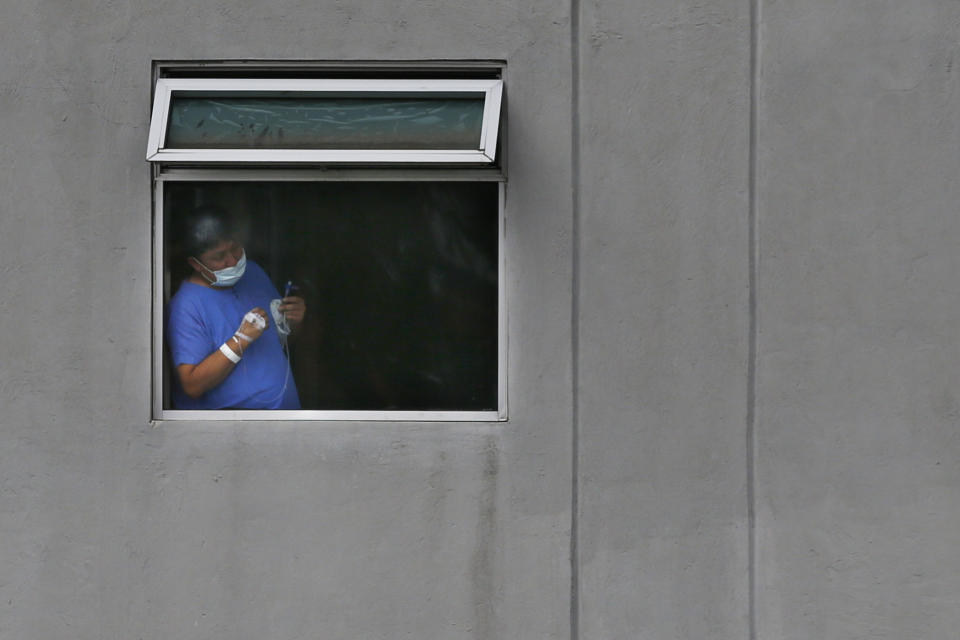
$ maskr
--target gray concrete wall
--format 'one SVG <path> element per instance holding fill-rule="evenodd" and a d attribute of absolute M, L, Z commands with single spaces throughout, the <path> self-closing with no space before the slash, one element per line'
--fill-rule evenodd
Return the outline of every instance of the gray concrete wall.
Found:
<path fill-rule="evenodd" d="M 579 426 L 581 638 L 747 638 L 746 366 L 748 358 L 748 207 L 750 47 L 749 4 L 725 0 L 714 2 L 652 2 L 584 3 L 581 43 L 582 70 L 581 131 L 582 196 L 579 242 Z"/>
<path fill-rule="evenodd" d="M 954 66 L 960 11 L 953 2 L 762 2 L 753 25 L 748 1 L 444 2 L 137 2 L 32 0 L 0 7 L 0 590 L 0 638 L 146 639 L 445 638 L 949 638 L 960 621 L 958 563 L 958 354 L 952 330 L 960 301 L 956 280 L 958 99 Z M 145 156 L 152 59 L 502 59 L 507 61 L 510 422 L 502 424 L 150 423 L 150 178 Z"/>
<path fill-rule="evenodd" d="M 567 6 L 551 2 L 151 2 L 4 2 L 0 24 L 0 128 L 4 135 L 0 155 L 2 366 L 0 380 L 0 638 L 143 639 L 177 638 L 288 639 L 566 637 L 569 625 L 570 423 L 570 43 Z M 149 424 L 151 176 L 144 157 L 150 105 L 151 59 L 508 59 L 511 185 L 509 195 L 511 421 L 503 424 Z"/>
<path fill-rule="evenodd" d="M 958 181 L 960 170 L 960 100 L 956 64 L 960 7 L 955 2 L 922 1 L 763 3 L 759 129 L 759 334 L 757 431 L 758 623 L 761 638 L 953 638 L 960 623 L 960 498 L 957 325 L 960 312 Z"/>

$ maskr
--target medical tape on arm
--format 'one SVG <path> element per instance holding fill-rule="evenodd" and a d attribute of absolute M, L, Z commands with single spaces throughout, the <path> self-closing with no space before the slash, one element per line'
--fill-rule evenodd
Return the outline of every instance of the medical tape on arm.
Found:
<path fill-rule="evenodd" d="M 241 340 L 247 343 L 251 343 L 254 339 L 244 334 L 238 329 L 233 335 L 231 339 L 237 343 L 237 350 L 240 351 L 240 356 L 225 343 L 220 347 L 220 351 L 235 364 L 239 362 L 242 356 L 243 348 L 240 342 Z M 263 330 L 266 326 L 266 321 L 262 316 L 250 310 L 244 317 L 243 321 L 253 325 L 257 328 Z"/>
<path fill-rule="evenodd" d="M 241 356 L 237 354 L 225 343 L 220 346 L 219 350 L 222 354 L 229 359 L 232 363 L 236 364 L 240 362 Z"/>

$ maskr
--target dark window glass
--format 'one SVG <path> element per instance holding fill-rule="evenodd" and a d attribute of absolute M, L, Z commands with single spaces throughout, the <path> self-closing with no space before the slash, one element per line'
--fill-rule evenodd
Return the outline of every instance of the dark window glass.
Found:
<path fill-rule="evenodd" d="M 484 103 L 482 94 L 475 98 L 356 98 L 306 97 L 288 98 L 188 97 L 175 95 L 172 100 L 165 148 L 207 148 L 346 149 L 397 149 L 404 150 L 435 149 L 479 149 Z"/>
<path fill-rule="evenodd" d="M 183 257 L 176 254 L 177 218 L 200 204 L 217 204 L 236 214 L 241 221 L 248 258 L 262 265 L 280 291 L 288 279 L 296 283 L 307 303 L 307 318 L 291 345 L 291 362 L 303 409 L 364 410 L 497 410 L 498 304 L 498 187 L 497 183 L 429 182 L 168 182 L 164 184 L 165 268 L 170 283 L 164 299 L 168 300 L 186 274 Z M 164 408 L 172 408 L 166 393 Z"/>

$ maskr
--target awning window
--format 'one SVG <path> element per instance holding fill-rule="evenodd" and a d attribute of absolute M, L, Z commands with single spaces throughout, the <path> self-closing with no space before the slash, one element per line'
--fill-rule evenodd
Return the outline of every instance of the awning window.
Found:
<path fill-rule="evenodd" d="M 146 159 L 157 162 L 224 163 L 492 163 L 495 157 L 502 89 L 501 80 L 315 79 L 160 78 L 157 83 Z"/>

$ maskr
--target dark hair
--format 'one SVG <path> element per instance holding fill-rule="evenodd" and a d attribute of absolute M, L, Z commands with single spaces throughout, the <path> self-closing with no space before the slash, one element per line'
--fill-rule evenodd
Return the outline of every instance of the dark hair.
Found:
<path fill-rule="evenodd" d="M 181 228 L 177 234 L 180 241 L 180 247 L 184 258 L 193 256 L 199 258 L 200 254 L 224 240 L 237 238 L 237 227 L 236 220 L 221 207 L 216 205 L 203 205 L 195 209 L 182 219 Z"/>

